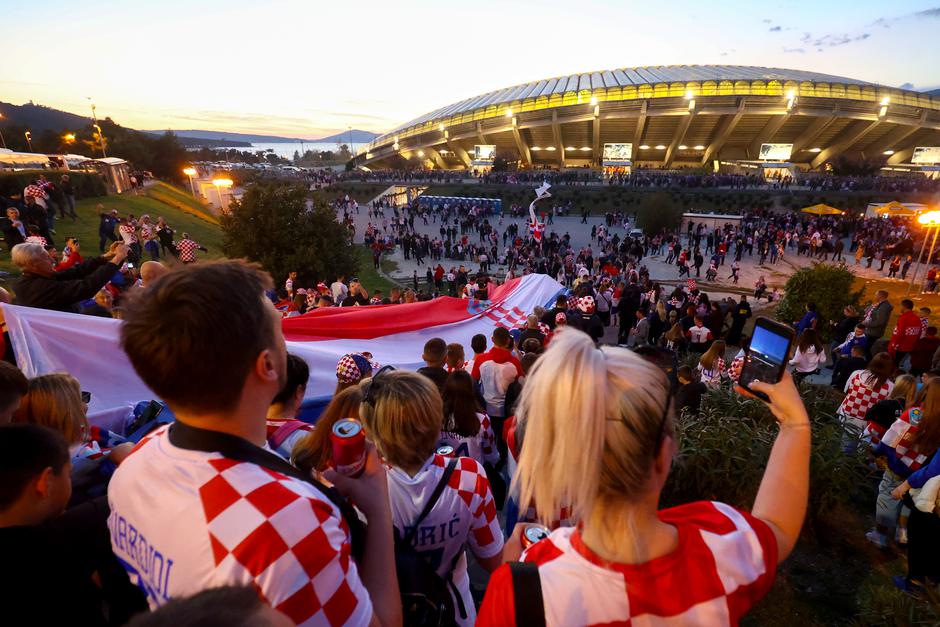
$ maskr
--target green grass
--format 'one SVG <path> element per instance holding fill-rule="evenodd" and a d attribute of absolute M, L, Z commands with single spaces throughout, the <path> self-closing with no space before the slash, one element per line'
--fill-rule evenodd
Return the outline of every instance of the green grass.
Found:
<path fill-rule="evenodd" d="M 223 258 L 221 248 L 222 234 L 219 226 L 207 220 L 213 216 L 197 217 L 201 207 L 198 203 L 175 188 L 162 183 L 158 183 L 140 195 L 128 194 L 80 199 L 76 204 L 77 221 L 73 223 L 71 219 L 56 219 L 56 232 L 54 236 L 59 251 L 68 237 L 79 237 L 82 255 L 87 258 L 98 255 L 98 228 L 99 220 L 96 208 L 99 203 L 108 211 L 115 209 L 123 216 L 131 214 L 137 217 L 148 213 L 155 221 L 158 216 L 163 216 L 180 237 L 184 230 L 196 241 L 209 249 L 209 253 L 198 253 L 200 258 Z M 0 270 L 15 275 L 20 274 L 10 261 L 10 253 L 4 246 L 0 256 Z"/>
<path fill-rule="evenodd" d="M 365 245 L 356 245 L 360 261 L 358 277 L 363 286 L 371 293 L 378 289 L 383 290 L 383 295 L 387 296 L 391 287 L 400 287 L 401 285 L 395 282 L 390 281 L 374 269 L 371 252 Z M 383 257 L 381 261 L 382 270 L 386 273 L 393 272 L 398 268 L 395 262 Z"/>

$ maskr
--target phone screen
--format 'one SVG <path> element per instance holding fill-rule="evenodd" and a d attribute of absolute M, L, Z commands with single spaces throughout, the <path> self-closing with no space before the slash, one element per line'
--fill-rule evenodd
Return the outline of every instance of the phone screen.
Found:
<path fill-rule="evenodd" d="M 769 383 L 774 383 L 778 382 L 783 370 L 783 365 L 788 356 L 791 337 L 780 333 L 771 328 L 757 324 L 755 328 L 751 341 L 747 359 L 739 379 L 739 385 L 747 389 L 752 381 L 759 381 Z"/>

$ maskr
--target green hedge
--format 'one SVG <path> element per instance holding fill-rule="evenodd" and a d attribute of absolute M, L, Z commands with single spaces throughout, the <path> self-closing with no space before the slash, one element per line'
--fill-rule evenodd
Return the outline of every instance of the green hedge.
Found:
<path fill-rule="evenodd" d="M 79 171 L 41 170 L 25 170 L 12 172 L 0 172 L 0 195 L 8 197 L 13 195 L 22 194 L 24 188 L 40 174 L 44 174 L 47 178 L 58 186 L 62 174 L 68 174 L 77 198 L 83 198 L 108 195 L 104 179 L 99 174 Z"/>

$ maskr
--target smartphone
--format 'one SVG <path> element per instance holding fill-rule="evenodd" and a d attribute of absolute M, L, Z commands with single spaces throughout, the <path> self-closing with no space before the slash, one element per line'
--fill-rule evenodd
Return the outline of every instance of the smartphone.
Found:
<path fill-rule="evenodd" d="M 761 316 L 756 321 L 749 347 L 745 354 L 744 362 L 739 379 L 738 384 L 756 397 L 769 401 L 766 394 L 750 389 L 750 383 L 756 381 L 774 384 L 781 381 L 795 336 L 795 332 L 791 327 Z"/>

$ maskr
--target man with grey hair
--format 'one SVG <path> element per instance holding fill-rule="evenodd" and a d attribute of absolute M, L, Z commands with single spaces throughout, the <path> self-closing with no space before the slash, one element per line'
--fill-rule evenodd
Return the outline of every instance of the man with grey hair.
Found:
<path fill-rule="evenodd" d="M 39 243 L 23 243 L 15 246 L 12 251 L 12 259 L 23 275 L 17 282 L 14 291 L 16 295 L 15 304 L 75 313 L 77 303 L 93 297 L 118 272 L 128 253 L 128 246 L 118 243 L 105 255 L 81 263 L 60 272 L 54 270 L 56 262 Z"/>

